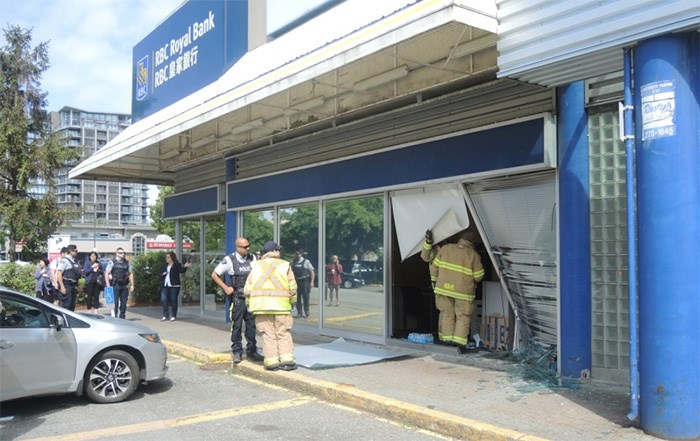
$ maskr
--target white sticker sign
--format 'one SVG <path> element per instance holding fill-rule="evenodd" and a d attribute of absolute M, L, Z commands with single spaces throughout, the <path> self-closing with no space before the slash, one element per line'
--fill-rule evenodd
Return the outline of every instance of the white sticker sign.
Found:
<path fill-rule="evenodd" d="M 676 135 L 676 127 L 674 119 L 675 115 L 675 86 L 674 81 L 661 81 L 642 85 L 641 89 L 642 111 L 642 140 L 648 140 Z"/>

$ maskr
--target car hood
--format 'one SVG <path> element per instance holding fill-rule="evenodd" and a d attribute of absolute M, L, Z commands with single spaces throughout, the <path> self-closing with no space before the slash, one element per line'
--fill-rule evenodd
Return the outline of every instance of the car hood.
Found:
<path fill-rule="evenodd" d="M 109 328 L 113 330 L 126 332 L 149 333 L 157 333 L 157 331 L 141 324 L 126 320 L 97 314 L 85 313 L 74 313 L 69 311 L 65 311 L 69 314 L 85 322 L 89 323 L 91 327 L 100 328 Z"/>

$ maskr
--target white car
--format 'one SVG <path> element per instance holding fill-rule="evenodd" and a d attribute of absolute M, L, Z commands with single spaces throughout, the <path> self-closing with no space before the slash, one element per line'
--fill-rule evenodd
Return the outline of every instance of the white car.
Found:
<path fill-rule="evenodd" d="M 167 352 L 156 331 L 129 321 L 100 315 L 72 312 L 39 299 L 0 286 L 0 401 L 35 396 L 65 394 L 87 395 L 92 401 L 99 403 L 114 403 L 128 399 L 142 381 L 153 381 L 163 379 L 167 372 Z"/>

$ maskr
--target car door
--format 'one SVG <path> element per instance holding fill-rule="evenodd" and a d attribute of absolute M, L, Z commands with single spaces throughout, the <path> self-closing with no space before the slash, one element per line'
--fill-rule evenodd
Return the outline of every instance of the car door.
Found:
<path fill-rule="evenodd" d="M 66 392 L 74 381 L 76 369 L 76 342 L 72 329 L 65 327 L 57 331 L 55 314 L 61 315 L 59 310 L 55 310 L 45 303 L 30 297 L 6 292 L 0 292 L 0 401 L 28 396 Z"/>

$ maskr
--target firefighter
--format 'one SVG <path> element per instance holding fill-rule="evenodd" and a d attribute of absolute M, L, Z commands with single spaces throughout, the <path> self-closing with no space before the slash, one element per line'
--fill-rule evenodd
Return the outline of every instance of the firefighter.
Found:
<path fill-rule="evenodd" d="M 291 331 L 293 320 L 291 313 L 292 306 L 296 301 L 297 286 L 290 263 L 280 258 L 280 247 L 274 241 L 267 241 L 264 246 L 262 252 L 262 259 L 253 262 L 251 271 L 245 284 L 244 293 L 249 304 L 249 309 L 255 317 L 257 327 L 261 332 L 263 339 L 264 367 L 268 370 L 283 370 L 288 371 L 296 369 Z"/>
<path fill-rule="evenodd" d="M 440 248 L 435 257 L 432 264 L 435 268 L 435 285 L 434 290 L 436 307 L 439 311 L 438 334 L 440 341 L 447 344 L 453 344 L 458 347 L 459 353 L 463 354 L 467 352 L 466 346 L 468 341 L 476 284 L 485 276 L 480 255 L 475 250 L 476 235 L 471 230 L 464 230 L 460 235 L 459 241 L 455 244 L 448 244 Z"/>

